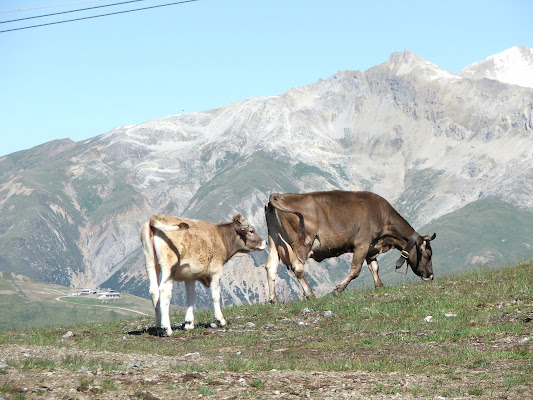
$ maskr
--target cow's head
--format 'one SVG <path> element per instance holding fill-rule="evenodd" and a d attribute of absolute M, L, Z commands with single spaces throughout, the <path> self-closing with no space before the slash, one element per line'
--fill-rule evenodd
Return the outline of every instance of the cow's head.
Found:
<path fill-rule="evenodd" d="M 435 232 L 430 238 L 429 235 L 421 236 L 417 239 L 416 246 L 410 251 L 408 261 L 414 273 L 419 276 L 425 281 L 430 281 L 434 278 L 432 266 L 432 251 L 430 242 L 436 238 Z"/>
<path fill-rule="evenodd" d="M 238 236 L 239 253 L 246 253 L 254 251 L 263 250 L 267 247 L 266 241 L 259 236 L 256 232 L 253 226 L 242 217 L 241 214 L 236 214 L 233 218 L 233 226 Z"/>

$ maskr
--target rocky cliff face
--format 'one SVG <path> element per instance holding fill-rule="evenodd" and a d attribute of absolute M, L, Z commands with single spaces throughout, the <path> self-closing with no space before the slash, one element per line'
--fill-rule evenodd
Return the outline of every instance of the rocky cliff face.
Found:
<path fill-rule="evenodd" d="M 0 158 L 0 268 L 51 282 L 81 286 L 105 286 L 147 296 L 147 287 L 139 238 L 140 227 L 152 213 L 165 213 L 220 222 L 240 211 L 266 237 L 263 207 L 270 193 L 337 189 L 374 191 L 389 199 L 415 228 L 421 228 L 484 198 L 495 198 L 524 211 L 527 219 L 533 214 L 532 157 L 533 89 L 488 79 L 474 67 L 459 75 L 451 74 L 408 51 L 393 54 L 389 61 L 365 71 L 345 71 L 305 87 L 291 89 L 281 96 L 250 99 L 210 111 L 172 116 L 134 126 L 124 126 L 84 142 L 58 141 Z M 233 259 L 226 268 L 223 297 L 225 303 L 258 302 L 265 300 L 265 273 L 262 267 L 267 257 L 265 252 Z M 328 292 L 346 272 L 349 256 L 309 266 L 310 277 L 318 292 Z M 291 275 L 281 270 L 283 279 L 281 298 L 289 298 L 298 289 Z M 477 258 L 475 249 L 463 261 L 465 265 Z M 183 297 L 182 288 L 175 293 L 177 302 Z"/>

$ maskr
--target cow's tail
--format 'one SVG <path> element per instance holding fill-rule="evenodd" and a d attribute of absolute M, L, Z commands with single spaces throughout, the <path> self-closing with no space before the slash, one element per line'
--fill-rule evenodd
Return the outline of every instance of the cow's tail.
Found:
<path fill-rule="evenodd" d="M 279 204 L 279 197 L 276 193 L 270 196 L 269 203 L 276 209 L 280 211 L 295 214 L 299 218 L 298 233 L 300 241 L 304 242 L 305 238 L 305 222 L 303 216 L 299 211 L 291 210 Z"/>
<path fill-rule="evenodd" d="M 185 222 L 181 221 L 178 223 L 169 223 L 168 217 L 157 215 L 153 215 L 150 220 L 149 223 L 150 228 L 154 228 L 165 231 L 173 231 L 184 230 L 189 228 L 189 224 Z M 175 216 L 173 219 L 176 220 Z"/>
<path fill-rule="evenodd" d="M 151 296 L 154 307 L 156 307 L 159 300 L 159 274 L 160 270 L 154 246 L 153 236 L 154 237 L 150 222 L 148 222 L 143 225 L 141 232 L 141 239 L 145 260 L 145 265 L 150 284 L 149 292 Z"/>

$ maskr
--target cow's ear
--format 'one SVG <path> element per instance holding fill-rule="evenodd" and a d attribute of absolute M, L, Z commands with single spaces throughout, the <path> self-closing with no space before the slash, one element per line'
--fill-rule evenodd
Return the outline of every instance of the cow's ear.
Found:
<path fill-rule="evenodd" d="M 233 222 L 238 224 L 240 225 L 244 223 L 245 221 L 241 214 L 240 213 L 233 215 Z"/>

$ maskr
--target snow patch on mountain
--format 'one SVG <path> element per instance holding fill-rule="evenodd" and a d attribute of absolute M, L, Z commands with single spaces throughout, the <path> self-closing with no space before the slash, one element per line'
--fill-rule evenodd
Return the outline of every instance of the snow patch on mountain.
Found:
<path fill-rule="evenodd" d="M 489 57 L 483 61 L 472 64 L 464 68 L 459 75 L 465 77 L 476 79 L 481 79 L 486 78 L 500 81 L 500 82 L 533 88 L 533 48 L 521 46 L 516 46 L 497 54 Z"/>

